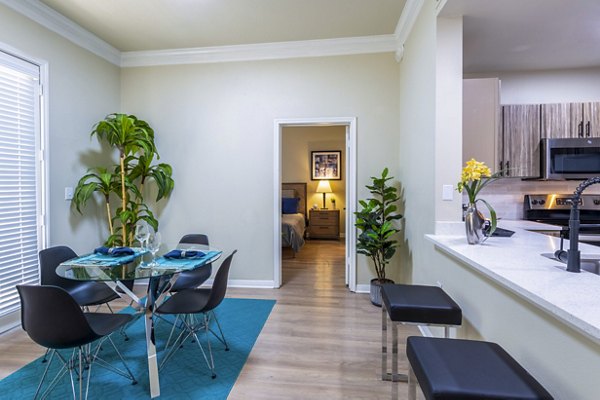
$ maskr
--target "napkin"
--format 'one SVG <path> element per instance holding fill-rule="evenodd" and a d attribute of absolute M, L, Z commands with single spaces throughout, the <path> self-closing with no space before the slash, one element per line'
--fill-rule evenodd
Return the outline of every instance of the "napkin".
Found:
<path fill-rule="evenodd" d="M 104 246 L 102 246 L 95 249 L 93 253 L 97 253 L 105 255 L 109 255 L 117 257 L 120 256 L 133 255 L 136 253 L 131 248 L 127 247 L 111 247 L 111 248 Z"/>
<path fill-rule="evenodd" d="M 169 252 L 164 255 L 164 257 L 168 259 L 172 259 L 199 258 L 205 256 L 205 253 L 201 251 L 195 250 L 177 250 L 177 249 Z"/>

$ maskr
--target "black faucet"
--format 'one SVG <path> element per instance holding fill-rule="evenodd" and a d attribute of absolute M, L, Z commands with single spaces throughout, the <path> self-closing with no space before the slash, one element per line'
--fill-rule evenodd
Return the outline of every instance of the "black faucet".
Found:
<path fill-rule="evenodd" d="M 580 184 L 576 189 L 571 200 L 571 207 L 569 223 L 569 237 L 570 245 L 567 254 L 567 271 L 578 273 L 580 272 L 580 252 L 578 249 L 579 234 L 580 226 L 580 218 L 579 207 L 581 200 L 581 195 L 586 188 L 592 185 L 600 183 L 600 176 L 588 179 Z"/>

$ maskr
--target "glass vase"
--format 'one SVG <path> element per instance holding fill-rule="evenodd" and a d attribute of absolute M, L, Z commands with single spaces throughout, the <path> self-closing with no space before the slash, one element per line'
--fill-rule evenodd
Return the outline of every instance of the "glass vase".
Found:
<path fill-rule="evenodd" d="M 483 215 L 479 212 L 475 203 L 469 203 L 465 215 L 465 221 L 466 235 L 468 243 L 472 245 L 479 244 L 486 240 L 486 237 L 484 233 L 484 228 L 486 225 L 486 221 Z"/>

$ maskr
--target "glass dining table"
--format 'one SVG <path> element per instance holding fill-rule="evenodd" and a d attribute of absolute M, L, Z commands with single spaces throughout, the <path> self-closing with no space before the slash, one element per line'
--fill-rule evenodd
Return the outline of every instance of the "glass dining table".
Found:
<path fill-rule="evenodd" d="M 120 297 L 133 300 L 132 306 L 138 314 L 144 315 L 148 363 L 148 368 L 151 398 L 159 397 L 160 391 L 153 312 L 166 298 L 169 289 L 176 281 L 181 272 L 190 271 L 203 267 L 219 259 L 222 253 L 220 250 L 205 245 L 191 244 L 179 244 L 177 250 L 195 250 L 194 257 L 186 258 L 172 258 L 158 257 L 152 262 L 145 262 L 144 258 L 150 252 L 140 248 L 132 248 L 133 254 L 117 256 L 93 253 L 80 256 L 62 263 L 56 268 L 57 275 L 69 279 L 83 281 L 96 281 L 103 282 L 114 290 Z M 145 298 L 140 298 L 122 282 L 122 281 L 149 279 Z"/>

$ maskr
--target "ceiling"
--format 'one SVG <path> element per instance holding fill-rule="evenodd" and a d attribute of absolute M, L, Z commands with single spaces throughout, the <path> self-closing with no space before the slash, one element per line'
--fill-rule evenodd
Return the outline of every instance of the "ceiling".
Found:
<path fill-rule="evenodd" d="M 582 68 L 600 66 L 600 1 L 596 0 L 449 0 L 440 15 L 445 16 L 464 15 L 464 72 L 487 72 L 521 70 Z"/>
<path fill-rule="evenodd" d="M 39 0 L 123 52 L 188 48 L 341 38 L 393 34 L 406 0 L 379 0 L 375 2 L 368 0 Z"/>

